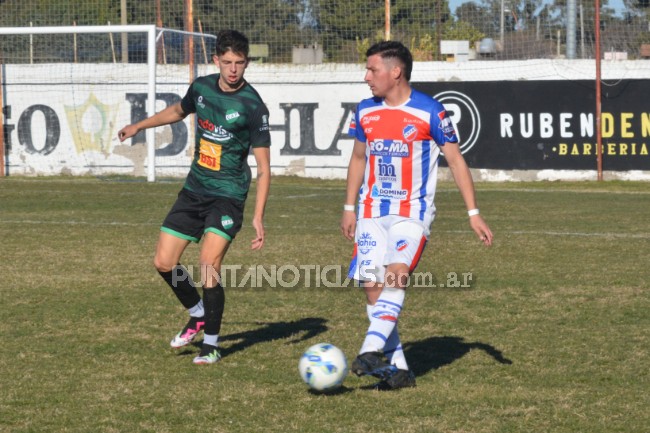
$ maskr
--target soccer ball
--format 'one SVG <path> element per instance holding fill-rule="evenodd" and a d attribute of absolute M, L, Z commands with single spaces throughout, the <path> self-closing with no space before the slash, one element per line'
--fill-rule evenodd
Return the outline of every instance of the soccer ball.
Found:
<path fill-rule="evenodd" d="M 319 343 L 308 348 L 303 354 L 300 359 L 298 368 L 302 378 L 313 390 L 320 391 L 329 391 L 339 387 L 347 375 L 348 369 L 346 357 L 342 351 L 334 345 L 326 343 Z"/>

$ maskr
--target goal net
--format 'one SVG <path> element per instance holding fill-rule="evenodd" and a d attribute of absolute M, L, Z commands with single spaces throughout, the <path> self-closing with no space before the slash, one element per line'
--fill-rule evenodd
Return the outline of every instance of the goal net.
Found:
<path fill-rule="evenodd" d="M 8 174 L 43 175 L 69 174 L 74 175 L 122 175 L 146 177 L 150 182 L 161 176 L 182 176 L 186 174 L 191 160 L 192 117 L 173 125 L 142 131 L 133 138 L 120 142 L 116 133 L 125 125 L 139 121 L 179 101 L 194 77 L 214 72 L 211 59 L 216 36 L 157 28 L 151 25 L 117 26 L 104 26 L 0 28 L 0 100 L 4 117 L 4 168 Z"/>

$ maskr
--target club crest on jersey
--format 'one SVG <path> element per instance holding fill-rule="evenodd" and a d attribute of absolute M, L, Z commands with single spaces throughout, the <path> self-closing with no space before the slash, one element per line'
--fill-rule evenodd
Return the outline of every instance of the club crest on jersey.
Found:
<path fill-rule="evenodd" d="M 414 125 L 410 124 L 404 127 L 402 133 L 404 138 L 407 142 L 411 142 L 412 141 L 416 138 L 417 134 L 417 129 Z"/>
<path fill-rule="evenodd" d="M 408 242 L 405 240 L 399 240 L 396 244 L 396 249 L 397 251 L 401 251 L 405 250 L 408 246 Z"/>
<path fill-rule="evenodd" d="M 225 118 L 228 123 L 232 123 L 237 120 L 236 119 L 240 117 L 240 113 L 235 110 L 231 109 L 229 109 L 226 113 Z"/>
<path fill-rule="evenodd" d="M 372 250 L 373 248 L 377 246 L 377 242 L 372 239 L 372 235 L 367 232 L 363 232 L 360 236 L 357 242 L 357 246 L 359 250 L 362 254 L 366 254 Z"/>
<path fill-rule="evenodd" d="M 408 144 L 403 142 L 399 140 L 383 140 L 379 139 L 370 142 L 370 155 L 389 157 L 397 157 L 401 158 L 408 157 L 410 152 L 409 149 Z"/>

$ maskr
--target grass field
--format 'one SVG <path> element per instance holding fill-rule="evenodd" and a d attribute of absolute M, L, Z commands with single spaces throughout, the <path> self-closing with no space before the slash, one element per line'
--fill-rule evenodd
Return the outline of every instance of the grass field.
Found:
<path fill-rule="evenodd" d="M 198 348 L 173 353 L 168 342 L 186 321 L 186 314 L 150 264 L 160 224 L 182 183 L 149 183 L 78 178 L 0 179 L 0 300 L 0 432 L 360 432 L 421 432 L 514 433 L 533 432 L 646 433 L 650 425 L 650 282 L 650 186 L 646 183 L 478 183 L 479 208 L 495 233 L 495 246 L 483 248 L 471 233 L 460 197 L 452 184 L 440 184 L 437 202 L 439 213 L 418 271 L 430 271 L 441 284 L 452 275 L 472 274 L 470 288 L 409 288 L 400 327 L 407 358 L 417 376 L 418 388 L 382 393 L 371 390 L 372 379 L 349 376 L 340 391 L 331 395 L 312 394 L 298 376 L 297 364 L 303 349 L 322 340 L 336 344 L 352 359 L 360 346 L 367 324 L 362 292 L 357 288 L 314 287 L 313 280 L 293 287 L 226 287 L 226 308 L 221 340 L 224 357 L 217 366 L 194 366 L 191 361 Z M 248 223 L 233 244 L 225 264 L 251 266 L 347 265 L 352 246 L 339 234 L 338 223 L 344 192 L 344 182 L 275 178 L 267 210 L 267 244 L 262 252 L 250 252 L 251 229 Z M 199 249 L 193 244 L 185 254 L 184 264 L 196 264 Z M 253 202 L 246 211 L 249 223 Z"/>

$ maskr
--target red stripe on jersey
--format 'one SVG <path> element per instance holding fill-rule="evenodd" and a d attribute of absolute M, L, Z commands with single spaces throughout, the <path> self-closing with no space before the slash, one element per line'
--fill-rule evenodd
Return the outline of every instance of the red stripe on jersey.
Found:
<path fill-rule="evenodd" d="M 413 143 L 409 143 L 409 157 L 402 159 L 402 189 L 408 190 L 406 197 L 400 202 L 399 213 L 400 216 L 409 217 L 411 210 L 411 202 L 413 179 L 413 166 L 412 168 L 414 148 Z"/>

